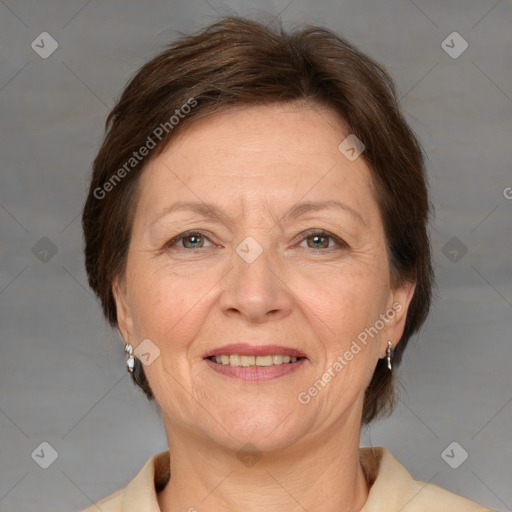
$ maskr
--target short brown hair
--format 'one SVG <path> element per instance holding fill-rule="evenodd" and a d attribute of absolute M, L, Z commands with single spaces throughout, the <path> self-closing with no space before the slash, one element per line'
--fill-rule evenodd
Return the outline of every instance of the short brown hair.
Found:
<path fill-rule="evenodd" d="M 142 67 L 130 81 L 106 121 L 106 135 L 93 165 L 92 179 L 82 218 L 85 242 L 85 263 L 89 284 L 101 301 L 105 317 L 113 328 L 117 325 L 116 307 L 112 289 L 113 278 L 124 274 L 136 203 L 138 178 L 147 163 L 165 149 L 174 135 L 195 119 L 235 107 L 304 100 L 325 106 L 339 114 L 352 134 L 356 135 L 365 145 L 363 156 L 370 169 L 384 226 L 393 285 L 409 280 L 417 283 L 409 308 L 403 334 L 394 354 L 394 366 L 399 364 L 409 339 L 422 326 L 430 307 L 433 279 L 430 244 L 427 229 L 430 211 L 423 155 L 420 145 L 401 113 L 393 81 L 384 68 L 341 37 L 327 29 L 308 25 L 286 32 L 279 23 L 271 27 L 245 18 L 229 16 L 221 19 L 194 35 L 185 37 L 173 43 Z M 394 400 L 393 380 L 384 360 L 379 360 L 370 384 L 366 391 L 362 422 L 366 424 L 386 412 L 391 412 Z M 150 399 L 153 395 L 141 364 L 137 364 L 134 378 Z M 159 138 L 158 144 L 138 161 L 133 154 L 148 144 L 149 139 Z M 195 106 L 185 115 L 179 115 L 191 101 Z M 155 129 L 160 126 L 161 137 L 154 137 Z M 172 116 L 181 118 L 177 123 L 172 121 Z"/>

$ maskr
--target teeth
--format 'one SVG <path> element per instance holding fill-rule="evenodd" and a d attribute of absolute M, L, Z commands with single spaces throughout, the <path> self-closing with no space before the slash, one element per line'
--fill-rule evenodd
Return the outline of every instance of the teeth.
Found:
<path fill-rule="evenodd" d="M 241 357 L 238 355 L 230 355 L 229 358 L 229 364 L 232 366 L 241 366 L 241 360 L 240 362 Z"/>
<path fill-rule="evenodd" d="M 253 366 L 266 367 L 274 365 L 278 365 L 288 363 L 296 363 L 299 358 L 286 355 L 270 355 L 258 356 L 236 355 L 221 355 L 209 358 L 219 364 L 228 365 L 239 367 L 239 366 L 246 367 Z"/>
<path fill-rule="evenodd" d="M 274 355 L 273 354 L 272 359 L 273 364 L 283 364 L 283 356 L 279 355 Z"/>
<path fill-rule="evenodd" d="M 273 364 L 273 358 L 270 354 L 265 356 L 257 356 L 255 362 L 256 366 L 272 366 Z"/>
<path fill-rule="evenodd" d="M 255 365 L 255 356 L 248 356 L 242 355 L 240 358 L 241 361 L 241 365 L 245 367 Z"/>

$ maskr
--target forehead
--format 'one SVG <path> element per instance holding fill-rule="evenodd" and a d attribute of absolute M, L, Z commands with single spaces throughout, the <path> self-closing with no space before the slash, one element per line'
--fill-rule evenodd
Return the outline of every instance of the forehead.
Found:
<path fill-rule="evenodd" d="M 165 150 L 148 164 L 141 178 L 141 205 L 148 213 L 162 207 L 177 198 L 214 203 L 220 201 L 228 207 L 236 208 L 264 203 L 297 201 L 301 198 L 311 200 L 346 199 L 354 208 L 365 209 L 373 198 L 370 171 L 362 157 L 350 162 L 338 148 L 349 133 L 340 117 L 331 110 L 317 105 L 295 103 L 248 107 L 215 114 L 194 121 L 181 131 Z"/>

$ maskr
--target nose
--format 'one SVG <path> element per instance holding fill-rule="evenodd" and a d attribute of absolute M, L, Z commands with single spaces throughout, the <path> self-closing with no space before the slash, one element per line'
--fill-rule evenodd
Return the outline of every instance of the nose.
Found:
<path fill-rule="evenodd" d="M 239 317 L 250 323 L 264 323 L 270 320 L 280 320 L 289 315 L 292 309 L 294 297 L 286 282 L 286 277 L 283 270 L 269 250 L 264 250 L 254 261 L 246 260 L 234 250 L 232 259 L 233 269 L 228 274 L 224 282 L 224 288 L 221 299 L 221 306 L 224 314 L 235 317 Z"/>

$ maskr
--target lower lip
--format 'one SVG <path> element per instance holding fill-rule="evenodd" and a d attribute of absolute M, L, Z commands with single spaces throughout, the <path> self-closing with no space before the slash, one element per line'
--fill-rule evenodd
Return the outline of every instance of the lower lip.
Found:
<path fill-rule="evenodd" d="M 206 358 L 205 361 L 216 373 L 226 376 L 246 381 L 266 381 L 275 379 L 285 375 L 289 375 L 297 371 L 303 366 L 307 359 L 301 359 L 294 363 L 286 363 L 264 367 L 256 366 L 243 367 L 241 366 L 238 367 L 216 363 Z"/>

